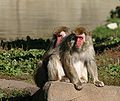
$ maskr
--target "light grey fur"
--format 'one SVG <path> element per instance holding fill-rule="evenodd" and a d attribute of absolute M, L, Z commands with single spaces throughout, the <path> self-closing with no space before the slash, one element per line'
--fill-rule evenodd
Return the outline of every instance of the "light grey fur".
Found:
<path fill-rule="evenodd" d="M 82 88 L 81 85 L 82 83 L 87 82 L 88 82 L 88 76 L 87 71 L 90 74 L 93 80 L 93 83 L 97 86 L 104 86 L 104 83 L 98 79 L 97 67 L 95 59 L 95 53 L 92 40 L 92 37 L 88 35 L 86 35 L 85 41 L 84 45 L 80 48 L 76 48 L 74 44 L 75 42 L 75 40 L 69 40 L 66 38 L 60 46 L 60 55 L 61 61 L 63 65 L 64 70 L 66 75 L 74 85 L 75 85 L 76 89 L 80 90 Z M 71 47 L 68 47 L 67 43 L 70 42 Z"/>

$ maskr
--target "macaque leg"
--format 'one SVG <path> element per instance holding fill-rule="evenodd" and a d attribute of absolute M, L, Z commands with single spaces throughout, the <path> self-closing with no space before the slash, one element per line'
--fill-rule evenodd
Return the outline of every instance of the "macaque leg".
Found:
<path fill-rule="evenodd" d="M 47 69 L 46 71 L 45 64 L 41 61 L 39 61 L 38 65 L 37 63 L 37 68 L 34 73 L 34 80 L 37 86 L 41 88 L 45 85 L 44 84 L 48 81 Z"/>
<path fill-rule="evenodd" d="M 86 67 L 85 66 L 81 68 L 83 69 L 80 71 L 82 71 L 80 79 L 82 83 L 87 83 L 88 81 L 88 72 Z"/>
<path fill-rule="evenodd" d="M 49 81 L 53 81 L 62 80 L 62 77 L 66 76 L 65 75 L 65 74 L 62 67 L 60 60 L 58 55 L 52 55 L 49 60 L 48 64 L 47 68 L 48 66 L 48 79 Z"/>
<path fill-rule="evenodd" d="M 80 61 L 76 62 L 74 62 L 74 66 L 77 73 L 82 84 L 83 83 L 87 83 L 88 81 L 88 73 L 87 68 L 84 64 L 84 62 Z M 75 59 L 74 61 L 76 61 Z"/>
<path fill-rule="evenodd" d="M 51 57 L 49 61 L 47 66 L 48 68 L 48 81 L 54 81 L 59 80 L 58 73 L 57 69 L 55 68 L 57 65 L 56 60 Z"/>
<path fill-rule="evenodd" d="M 64 57 L 63 61 L 62 61 L 65 72 L 71 83 L 73 83 L 75 87 L 77 90 L 81 90 L 82 88 L 82 84 L 79 78 L 74 66 L 73 66 L 71 61 L 72 59 L 70 57 L 66 56 L 66 60 Z"/>
<path fill-rule="evenodd" d="M 75 67 L 70 66 L 69 67 L 66 71 L 67 71 L 68 69 L 69 73 L 67 73 L 67 75 L 70 80 L 74 85 L 77 90 L 81 90 L 82 88 L 82 84 L 74 68 Z"/>
<path fill-rule="evenodd" d="M 90 60 L 92 61 L 89 61 L 88 67 L 88 71 L 91 76 L 92 76 L 93 82 L 96 86 L 101 87 L 105 86 L 104 85 L 104 83 L 98 79 L 97 64 L 96 66 L 95 60 Z"/>
<path fill-rule="evenodd" d="M 63 76 L 61 80 L 59 81 L 64 82 L 70 83 L 69 77 L 68 79 L 66 76 Z"/>

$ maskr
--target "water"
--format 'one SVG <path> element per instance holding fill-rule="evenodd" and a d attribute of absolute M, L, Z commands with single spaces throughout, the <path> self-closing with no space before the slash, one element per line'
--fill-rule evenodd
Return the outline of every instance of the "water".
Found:
<path fill-rule="evenodd" d="M 24 38 L 28 35 L 33 38 L 40 38 L 40 37 L 44 38 L 48 38 L 51 36 L 53 28 L 55 27 L 63 25 L 73 28 L 78 25 L 84 26 L 88 28 L 90 31 L 94 29 L 96 27 L 104 23 L 105 21 L 109 16 L 109 12 L 113 9 L 120 4 L 120 1 L 118 0 L 71 0 L 0 0 L 0 39 L 4 39 L 11 40 L 17 38 Z"/>

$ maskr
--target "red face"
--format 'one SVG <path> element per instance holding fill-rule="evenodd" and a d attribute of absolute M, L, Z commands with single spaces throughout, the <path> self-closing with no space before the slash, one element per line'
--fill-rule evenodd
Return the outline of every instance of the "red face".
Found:
<path fill-rule="evenodd" d="M 85 41 L 85 34 L 84 33 L 80 35 L 77 35 L 76 38 L 76 47 L 78 48 L 82 47 Z"/>
<path fill-rule="evenodd" d="M 59 35 L 55 35 L 57 36 L 57 39 L 55 47 L 57 47 L 61 42 L 64 36 L 65 38 L 66 34 L 64 31 L 61 31 Z"/>

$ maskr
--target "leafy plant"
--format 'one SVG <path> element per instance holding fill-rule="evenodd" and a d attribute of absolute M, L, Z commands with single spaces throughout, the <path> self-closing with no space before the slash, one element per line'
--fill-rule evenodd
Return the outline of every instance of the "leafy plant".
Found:
<path fill-rule="evenodd" d="M 106 22 L 108 23 L 104 25 L 97 27 L 94 31 L 93 29 L 93 33 L 94 43 L 95 49 L 99 51 L 100 49 L 103 50 L 106 48 L 110 48 L 114 46 L 116 46 L 120 44 L 120 19 L 116 18 L 117 19 L 110 19 Z M 117 28 L 113 30 L 114 29 L 109 29 L 107 26 L 107 24 L 111 23 L 114 23 L 112 22 L 117 23 L 118 27 L 119 28 Z"/>
<path fill-rule="evenodd" d="M 21 49 L 12 49 L 8 51 L 5 50 L 0 52 L 0 72 L 10 75 L 14 75 L 29 74 L 33 74 L 33 72 L 36 67 L 37 60 L 38 62 L 42 57 L 45 51 L 44 50 L 32 49 L 28 51 L 25 51 Z"/>
<path fill-rule="evenodd" d="M 115 85 L 120 86 L 120 51 L 118 50 L 117 49 L 119 49 L 119 47 L 116 49 L 116 48 L 111 49 L 107 50 L 106 50 L 101 54 L 97 54 L 96 56 L 98 68 L 99 76 L 99 78 L 103 80 L 106 85 Z"/>
<path fill-rule="evenodd" d="M 17 99 L 15 100 L 19 99 L 20 100 L 23 96 L 25 100 L 25 96 L 28 96 L 26 97 L 30 96 L 30 93 L 28 91 L 15 89 L 13 90 L 3 89 L 5 90 L 1 89 L 0 90 L 0 101 L 13 101 L 14 100 Z M 12 100 L 12 99 L 13 99 L 13 100 Z"/>

